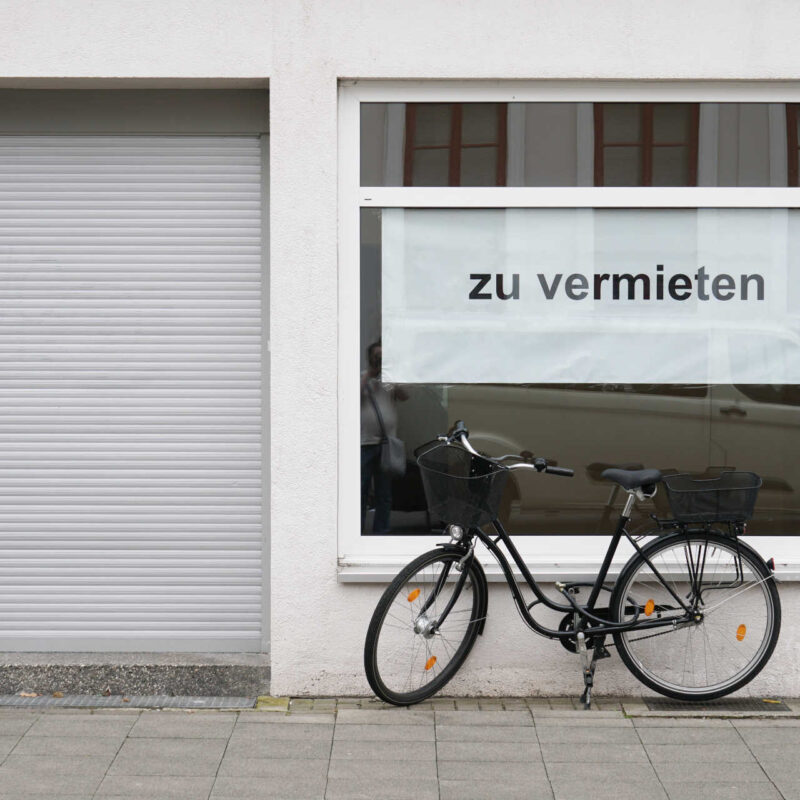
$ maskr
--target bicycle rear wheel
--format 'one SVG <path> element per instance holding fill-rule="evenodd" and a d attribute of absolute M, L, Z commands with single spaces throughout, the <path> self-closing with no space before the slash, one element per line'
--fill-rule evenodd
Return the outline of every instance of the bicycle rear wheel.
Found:
<path fill-rule="evenodd" d="M 778 639 L 781 619 L 780 601 L 771 571 L 760 556 L 745 544 L 730 537 L 712 533 L 685 534 L 677 533 L 652 541 L 642 551 L 675 594 L 700 617 L 686 621 L 686 613 L 641 555 L 637 554 L 627 563 L 617 582 L 610 602 L 613 621 L 629 621 L 638 612 L 641 619 L 675 619 L 675 627 L 633 630 L 614 634 L 615 643 L 626 666 L 642 683 L 664 695 L 681 700 L 708 700 L 729 694 L 752 680 L 769 660 Z"/>
<path fill-rule="evenodd" d="M 423 554 L 404 568 L 385 591 L 373 614 L 366 637 L 364 657 L 365 670 L 370 686 L 380 699 L 396 705 L 409 705 L 417 703 L 435 694 L 453 677 L 469 653 L 479 632 L 486 608 L 486 585 L 481 566 L 473 558 L 462 583 L 456 565 L 463 554 L 439 549 Z M 444 611 L 452 600 L 453 604 L 444 621 L 439 624 Z"/>

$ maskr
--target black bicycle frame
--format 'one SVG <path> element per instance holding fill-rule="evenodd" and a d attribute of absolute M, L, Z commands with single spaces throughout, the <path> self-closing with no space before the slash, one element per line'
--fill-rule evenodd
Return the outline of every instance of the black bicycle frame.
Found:
<path fill-rule="evenodd" d="M 499 520 L 492 522 L 497 535 L 495 539 L 480 529 L 471 529 L 469 534 L 478 538 L 496 558 L 503 572 L 523 621 L 537 633 L 552 639 L 574 638 L 578 630 L 556 630 L 547 628 L 535 620 L 529 611 L 535 606 L 541 604 L 555 611 L 578 614 L 588 625 L 579 629 L 588 637 L 649 628 L 668 627 L 690 621 L 694 612 L 671 588 L 625 528 L 629 518 L 621 514 L 598 574 L 591 589 L 587 605 L 581 606 L 571 597 L 568 590 L 572 587 L 587 584 L 567 583 L 561 589 L 569 604 L 563 604 L 550 599 L 544 594 Z M 624 623 L 612 623 L 594 614 L 597 599 L 604 586 L 612 561 L 623 535 L 627 538 L 652 570 L 660 582 L 686 613 L 686 620 L 676 620 L 676 618 L 640 621 L 638 611 L 633 619 Z M 537 600 L 527 605 L 513 575 L 511 566 L 503 550 L 498 545 L 498 541 L 504 544 Z"/>

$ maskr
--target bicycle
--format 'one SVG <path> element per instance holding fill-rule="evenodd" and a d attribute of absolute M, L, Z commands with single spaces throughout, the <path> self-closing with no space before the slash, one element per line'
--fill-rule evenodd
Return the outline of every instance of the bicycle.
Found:
<path fill-rule="evenodd" d="M 379 698 L 394 705 L 410 705 L 423 701 L 443 688 L 465 661 L 485 625 L 488 607 L 488 586 L 485 572 L 474 551 L 478 541 L 484 545 L 498 562 L 523 621 L 536 633 L 560 641 L 565 648 L 581 656 L 584 690 L 580 700 L 589 709 L 597 661 L 610 656 L 608 647 L 616 647 L 626 667 L 647 687 L 674 699 L 706 701 L 734 692 L 754 678 L 771 657 L 780 632 L 781 612 L 773 565 L 740 539 L 751 516 L 761 481 L 755 473 L 730 471 L 706 480 L 680 474 L 667 476 L 655 469 L 605 469 L 601 475 L 628 494 L 599 571 L 593 582 L 555 582 L 559 600 L 549 598 L 537 583 L 496 514 L 509 473 L 521 469 L 571 478 L 574 472 L 528 454 L 490 458 L 473 449 L 465 423 L 458 421 L 450 432 L 416 451 L 432 520 L 443 520 L 449 540 L 415 559 L 398 574 L 382 595 L 370 622 L 365 643 L 364 664 L 370 686 Z M 660 483 L 665 487 L 674 518 L 656 520 L 654 530 L 632 536 L 626 528 L 635 502 L 653 498 Z M 624 535 L 635 551 L 613 584 L 605 582 L 615 553 Z M 558 629 L 546 628 L 531 613 L 539 605 L 565 614 Z M 535 599 L 528 603 L 517 585 L 505 547 Z M 589 591 L 585 604 L 577 601 L 582 588 Z M 597 605 L 601 594 L 609 598 L 606 606 Z M 655 538 L 642 545 L 641 540 L 654 534 Z"/>

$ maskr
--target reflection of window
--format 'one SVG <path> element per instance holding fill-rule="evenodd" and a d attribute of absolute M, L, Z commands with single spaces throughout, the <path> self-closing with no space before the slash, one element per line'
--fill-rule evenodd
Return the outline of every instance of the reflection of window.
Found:
<path fill-rule="evenodd" d="M 800 406 L 800 385 L 794 384 L 736 384 L 737 389 L 750 399 L 756 402 L 792 406 Z"/>
<path fill-rule="evenodd" d="M 792 103 L 786 103 L 786 110 L 787 129 L 788 183 L 789 186 L 796 186 L 800 185 L 800 178 L 798 166 L 798 107 L 800 104 Z"/>
<path fill-rule="evenodd" d="M 507 119 L 507 103 L 407 103 L 406 110 L 404 169 L 404 186 L 506 186 Z"/>
<path fill-rule="evenodd" d="M 595 103 L 594 108 L 594 182 L 596 186 L 697 186 L 697 169 L 699 104 L 681 103 Z"/>

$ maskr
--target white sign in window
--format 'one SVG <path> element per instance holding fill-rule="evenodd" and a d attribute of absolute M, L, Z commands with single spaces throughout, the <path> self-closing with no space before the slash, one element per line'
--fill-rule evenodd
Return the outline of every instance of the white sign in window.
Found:
<path fill-rule="evenodd" d="M 789 384 L 800 382 L 800 211 L 770 208 L 656 208 L 652 209 L 526 208 L 522 209 L 384 209 L 382 217 L 382 311 L 384 380 L 407 383 L 542 383 L 607 382 Z M 749 356 L 757 346 L 759 358 Z"/>

